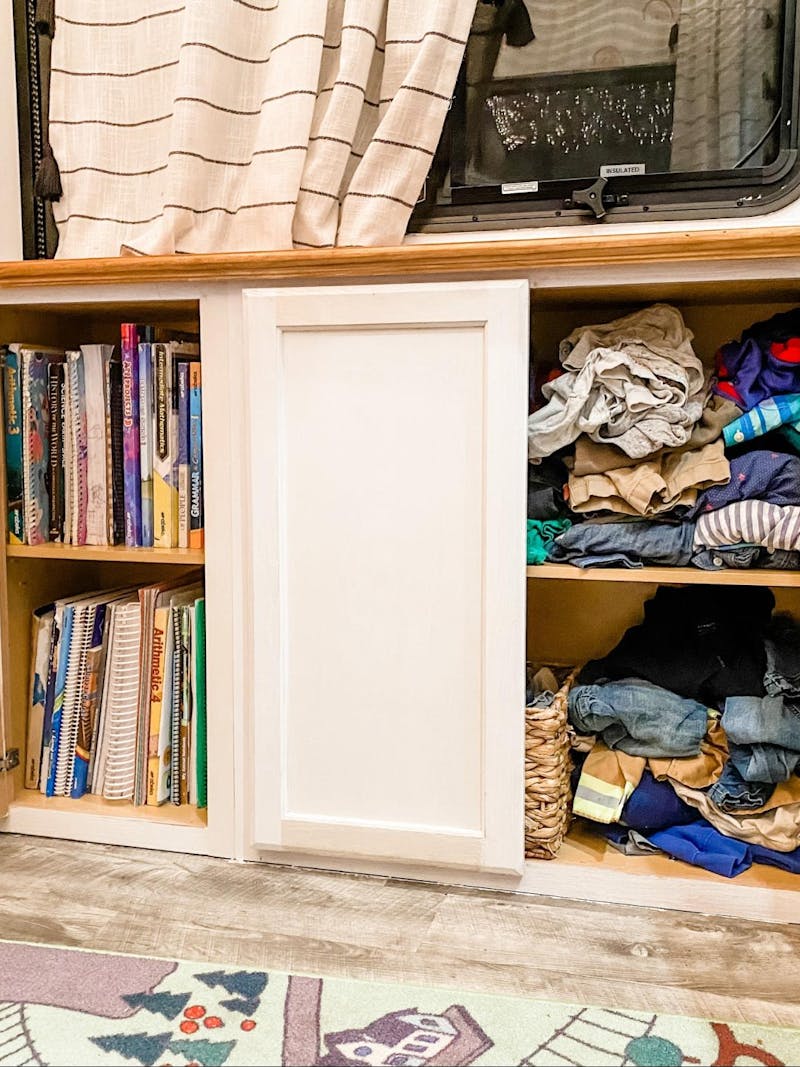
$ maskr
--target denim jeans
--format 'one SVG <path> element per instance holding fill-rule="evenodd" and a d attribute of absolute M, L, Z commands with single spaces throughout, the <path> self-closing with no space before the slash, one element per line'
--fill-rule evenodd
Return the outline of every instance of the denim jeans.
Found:
<path fill-rule="evenodd" d="M 551 549 L 548 557 L 551 562 L 567 562 L 580 567 L 605 566 L 622 566 L 633 569 L 649 564 L 677 566 L 687 565 L 692 557 L 694 525 L 687 522 L 676 525 L 644 521 L 640 522 L 585 524 L 575 526 L 559 537 Z"/>
<path fill-rule="evenodd" d="M 761 807 L 770 799 L 775 787 L 773 783 L 756 781 L 745 781 L 730 757 L 719 780 L 708 789 L 708 797 L 721 811 L 732 814 L 752 811 Z"/>
<path fill-rule="evenodd" d="M 721 570 L 725 568 L 745 569 L 750 568 L 800 570 L 800 552 L 792 550 L 778 549 L 772 552 L 760 546 L 740 544 L 729 546 L 721 546 L 710 549 L 699 549 L 691 559 L 692 565 L 705 570 Z"/>
<path fill-rule="evenodd" d="M 730 750 L 728 764 L 718 784 L 722 787 L 718 792 L 720 796 L 727 796 L 728 790 L 734 797 L 746 793 L 740 783 L 773 784 L 787 780 L 794 772 L 800 761 L 800 707 L 787 702 L 780 695 L 769 695 L 762 698 L 743 696 L 727 698 L 721 722 L 728 738 Z M 728 775 L 729 768 L 737 773 Z M 722 806 L 713 795 L 714 802 Z"/>
<path fill-rule="evenodd" d="M 569 720 L 578 732 L 586 734 L 600 734 L 609 748 L 617 748 L 631 755 L 659 758 L 695 755 L 700 752 L 700 744 L 706 732 L 708 712 L 706 706 L 694 700 L 680 697 L 670 691 L 637 679 L 624 679 L 606 684 L 575 686 L 569 694 Z"/>
<path fill-rule="evenodd" d="M 782 696 L 770 695 L 764 697 L 732 696 L 726 700 L 722 720 L 722 725 L 730 742 L 735 745 L 748 745 L 767 744 L 793 750 L 800 754 L 800 708 L 784 700 Z"/>

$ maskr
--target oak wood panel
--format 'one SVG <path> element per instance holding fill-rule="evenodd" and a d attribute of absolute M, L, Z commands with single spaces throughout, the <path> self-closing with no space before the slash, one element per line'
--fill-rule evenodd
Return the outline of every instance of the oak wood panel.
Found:
<path fill-rule="evenodd" d="M 582 568 L 568 564 L 547 563 L 526 568 L 528 580 L 548 580 L 609 583 L 688 584 L 701 584 L 800 588 L 800 571 L 728 569 L 717 571 L 707 571 L 692 567 L 667 567 L 649 566 L 636 569 L 620 568 Z"/>
<path fill-rule="evenodd" d="M 376 878 L 240 864 L 189 856 L 168 857 L 150 851 L 9 836 L 0 837 L 3 894 L 0 898 L 0 929 L 5 938 L 102 950 L 166 956 L 384 982 L 407 982 L 641 1010 L 646 1009 L 778 1025 L 796 1025 L 800 1008 L 800 927 L 652 910 L 459 889 Z"/>
<path fill-rule="evenodd" d="M 800 258 L 800 227 L 756 227 L 745 229 L 713 229 L 677 232 L 622 234 L 609 229 L 600 234 L 559 236 L 516 240 L 408 244 L 392 247 L 363 247 L 222 254 L 181 255 L 14 262 L 0 263 L 0 288 L 61 285 L 83 283 L 96 285 L 127 282 L 216 281 L 228 279 L 333 278 L 419 274 L 528 270 L 540 267 L 586 267 L 695 261 L 774 260 Z"/>
<path fill-rule="evenodd" d="M 8 557 L 34 559 L 56 559 L 64 561 L 90 560 L 104 562 L 132 562 L 144 564 L 158 564 L 171 563 L 187 565 L 202 565 L 204 560 L 204 550 L 183 548 L 130 548 L 123 545 L 108 546 L 70 545 L 53 542 L 47 542 L 39 545 L 6 544 L 6 553 Z"/>
<path fill-rule="evenodd" d="M 35 790 L 23 789 L 18 791 L 14 800 L 14 805 L 45 811 L 59 811 L 74 814 L 90 814 L 131 819 L 135 818 L 153 822 L 199 827 L 206 826 L 206 810 L 188 804 L 176 805 L 168 803 L 157 806 L 135 806 L 129 801 L 109 801 L 100 796 L 87 793 L 78 799 L 64 796 L 48 797 Z"/>

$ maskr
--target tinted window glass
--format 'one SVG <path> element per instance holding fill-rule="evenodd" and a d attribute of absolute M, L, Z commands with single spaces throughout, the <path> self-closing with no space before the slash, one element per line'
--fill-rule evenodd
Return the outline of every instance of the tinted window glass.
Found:
<path fill-rule="evenodd" d="M 507 0 L 478 3 L 466 56 L 460 97 L 456 102 L 451 150 L 451 182 L 454 187 L 490 186 L 510 182 L 567 180 L 597 176 L 606 167 L 614 173 L 683 174 L 765 167 L 781 152 L 785 6 L 783 0 Z"/>

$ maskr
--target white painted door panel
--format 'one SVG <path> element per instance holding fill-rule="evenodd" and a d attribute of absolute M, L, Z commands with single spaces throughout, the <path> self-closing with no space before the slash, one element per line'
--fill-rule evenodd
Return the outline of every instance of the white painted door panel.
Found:
<path fill-rule="evenodd" d="M 388 858 L 496 870 L 519 870 L 523 857 L 524 576 L 528 288 L 522 281 L 281 290 L 245 292 L 250 498 L 248 529 L 253 582 L 252 836 L 255 847 Z"/>

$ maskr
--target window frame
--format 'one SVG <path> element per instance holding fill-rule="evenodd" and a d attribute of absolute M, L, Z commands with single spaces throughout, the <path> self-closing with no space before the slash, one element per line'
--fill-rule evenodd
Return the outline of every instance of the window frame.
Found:
<path fill-rule="evenodd" d="M 780 88 L 779 150 L 776 159 L 766 166 L 717 171 L 655 173 L 608 179 L 604 192 L 605 223 L 752 216 L 772 211 L 797 199 L 800 170 L 800 0 L 785 0 Z M 465 115 L 467 94 L 464 62 L 453 95 L 439 145 L 409 225 L 409 232 L 445 232 L 552 225 L 580 225 L 598 221 L 594 211 L 572 202 L 573 193 L 591 186 L 599 177 L 539 181 L 538 192 L 504 194 L 499 185 L 449 188 L 449 158 L 464 162 L 465 122 L 458 119 Z"/>

